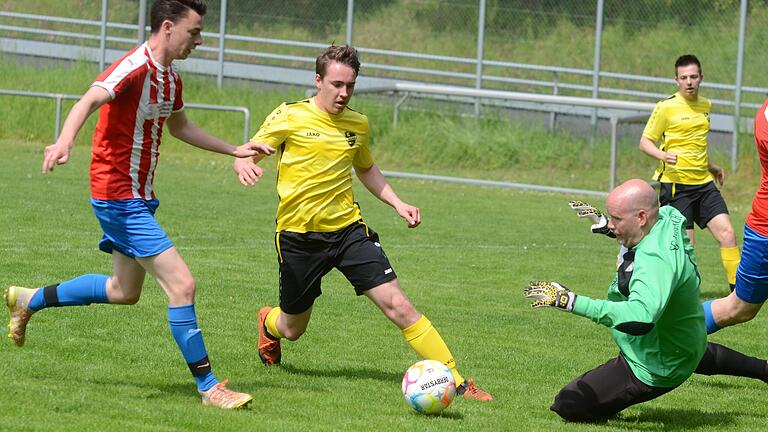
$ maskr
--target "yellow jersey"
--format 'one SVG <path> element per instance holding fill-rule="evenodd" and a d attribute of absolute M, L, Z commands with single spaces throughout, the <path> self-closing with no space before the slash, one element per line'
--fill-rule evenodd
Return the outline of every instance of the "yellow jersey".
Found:
<path fill-rule="evenodd" d="M 276 147 L 277 171 L 277 189 L 279 200 L 276 219 L 277 231 L 308 232 L 330 232 L 339 230 L 360 219 L 362 214 L 353 197 L 351 167 L 369 169 L 374 163 L 369 150 L 369 123 L 365 115 L 345 107 L 340 114 L 331 114 L 318 109 L 314 97 L 296 102 L 280 104 L 265 120 L 252 139 Z"/>
<path fill-rule="evenodd" d="M 707 144 L 707 138 L 710 128 L 711 101 L 700 96 L 693 102 L 687 100 L 677 92 L 668 98 L 657 103 L 647 123 L 642 135 L 652 141 L 659 144 L 661 150 L 677 154 L 677 164 L 668 164 L 661 160 L 654 174 L 654 179 L 663 183 L 674 183 L 690 185 L 703 184 L 714 180 L 708 169 Z"/>

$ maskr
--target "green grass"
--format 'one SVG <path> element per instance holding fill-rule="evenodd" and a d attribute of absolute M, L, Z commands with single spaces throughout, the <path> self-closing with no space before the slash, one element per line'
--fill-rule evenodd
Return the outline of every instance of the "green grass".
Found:
<path fill-rule="evenodd" d="M 155 186 L 162 203 L 157 217 L 186 260 L 198 282 L 197 311 L 217 377 L 231 379 L 231 387 L 253 393 L 256 399 L 251 409 L 228 413 L 203 407 L 166 324 L 166 301 L 158 285 L 149 277 L 140 303 L 132 307 L 99 305 L 45 310 L 31 320 L 26 347 L 17 350 L 8 340 L 0 348 L 0 372 L 5 384 L 0 397 L 0 424 L 13 430 L 372 430 L 675 430 L 728 431 L 763 430 L 768 408 L 754 402 L 768 398 L 768 387 L 763 383 L 737 378 L 696 376 L 665 397 L 629 409 L 606 425 L 567 425 L 547 409 L 557 391 L 571 379 L 617 354 L 607 329 L 580 318 L 549 310 L 531 310 L 520 293 L 530 279 L 557 279 L 582 294 L 601 298 L 612 278 L 616 247 L 612 241 L 592 236 L 565 205 L 570 196 L 398 180 L 391 182 L 402 197 L 423 209 L 423 226 L 409 231 L 393 211 L 355 185 L 366 219 L 379 233 L 406 292 L 439 329 L 466 376 L 472 376 L 498 399 L 492 404 L 457 400 L 442 417 L 422 417 L 408 410 L 400 394 L 400 375 L 417 358 L 398 332 L 368 301 L 357 297 L 337 271 L 327 276 L 308 333 L 298 342 L 284 344 L 284 366 L 265 369 L 257 359 L 255 317 L 259 306 L 277 302 L 277 277 L 273 240 L 275 197 L 271 163 L 264 181 L 253 188 L 241 188 L 230 171 L 230 160 L 171 142 L 165 144 Z M 101 232 L 88 206 L 87 152 L 79 148 L 71 163 L 46 176 L 39 174 L 43 142 L 0 140 L 3 206 L 0 221 L 0 286 L 15 284 L 42 286 L 86 273 L 110 273 L 110 258 L 95 248 Z M 711 339 L 748 353 L 763 355 L 768 316 L 763 314 L 750 323 L 722 331 Z M 709 236 L 700 235 L 697 251 L 706 295 L 723 295 L 725 283 L 716 247 Z M 732 216 L 738 226 L 745 216 L 743 207 Z"/>
<path fill-rule="evenodd" d="M 614 242 L 592 236 L 565 205 L 570 196 L 398 180 L 391 181 L 402 197 L 423 209 L 424 226 L 409 231 L 393 211 L 355 185 L 366 219 L 379 233 L 407 294 L 438 328 L 459 362 L 460 370 L 498 398 L 493 404 L 458 401 L 440 418 L 424 418 L 409 411 L 399 394 L 400 375 L 417 358 L 393 326 L 368 301 L 357 297 L 338 272 L 327 277 L 308 332 L 299 342 L 284 345 L 284 367 L 265 369 L 257 359 L 255 317 L 259 306 L 277 302 L 277 273 L 273 243 L 275 196 L 273 163 L 267 162 L 265 180 L 251 190 L 238 186 L 227 158 L 184 146 L 166 135 L 155 183 L 162 203 L 157 217 L 186 260 L 198 282 L 197 311 L 217 376 L 232 379 L 232 387 L 254 393 L 254 407 L 242 412 L 222 412 L 200 406 L 192 381 L 167 327 L 165 296 L 149 277 L 140 303 L 134 307 L 109 306 L 51 309 L 34 316 L 25 348 L 0 343 L 0 374 L 6 385 L 0 397 L 0 429 L 23 430 L 426 430 L 762 430 L 768 409 L 753 402 L 768 397 L 765 384 L 732 378 L 694 377 L 680 388 L 658 400 L 632 408 L 606 425 L 566 425 L 547 409 L 557 391 L 572 378 L 617 354 L 607 329 L 582 319 L 550 311 L 531 310 L 519 293 L 529 279 L 557 279 L 582 294 L 604 298 L 616 252 Z M 88 155 L 93 118 L 80 134 L 70 163 L 45 176 L 39 174 L 43 147 L 52 139 L 53 102 L 2 97 L 0 139 L 0 195 L 5 199 L 0 224 L 0 287 L 16 284 L 40 287 L 86 273 L 110 273 L 110 259 L 95 248 L 101 232 L 88 204 Z M 371 116 L 375 158 L 384 169 L 605 189 L 608 177 L 606 140 L 590 145 L 586 139 L 498 117 L 476 123 L 449 113 L 404 112 L 398 129 L 391 128 L 391 107 L 374 99 L 356 98 L 353 105 Z M 240 82 L 216 91 L 210 80 L 185 74 L 185 101 L 248 106 L 253 114 L 252 132 L 278 102 L 303 98 L 303 90 L 264 91 Z M 14 88 L 80 94 L 98 73 L 92 65 L 81 63 L 65 69 L 43 70 L 1 61 L 0 72 Z M 732 174 L 724 190 L 738 234 L 761 174 L 748 144 L 739 172 Z M 697 246 L 704 296 L 724 295 L 725 282 L 717 247 L 709 235 L 699 232 Z M 751 354 L 765 356 L 766 313 L 752 322 L 720 332 L 711 339 Z M 241 141 L 242 116 L 190 110 L 189 115 L 198 124 L 232 142 Z M 638 153 L 630 136 L 620 157 L 620 177 L 648 177 L 654 164 Z"/>

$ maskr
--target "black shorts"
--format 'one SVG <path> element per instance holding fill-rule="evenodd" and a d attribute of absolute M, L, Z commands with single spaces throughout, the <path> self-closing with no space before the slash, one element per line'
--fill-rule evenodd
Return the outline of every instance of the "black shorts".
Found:
<path fill-rule="evenodd" d="M 379 242 L 379 236 L 362 221 L 358 221 L 336 232 L 316 232 L 298 233 L 286 231 L 277 232 L 275 240 L 279 263 L 280 309 L 289 314 L 299 314 L 309 309 L 320 294 L 322 277 L 334 268 L 339 269 L 354 287 L 356 294 L 360 295 L 370 289 L 395 279 L 396 275 Z"/>
<path fill-rule="evenodd" d="M 672 183 L 660 183 L 659 201 L 661 205 L 670 205 L 677 209 L 687 218 L 686 229 L 694 229 L 694 221 L 701 229 L 705 228 L 711 219 L 720 214 L 728 214 L 728 209 L 724 200 L 720 192 L 713 181 L 699 185 L 687 185 Z"/>
<path fill-rule="evenodd" d="M 619 356 L 577 378 L 564 387 L 556 397 L 550 409 L 566 420 L 577 422 L 592 422 L 606 420 L 628 407 L 632 405 L 654 399 L 676 388 L 656 387 L 647 385 L 636 378 L 623 356 Z"/>

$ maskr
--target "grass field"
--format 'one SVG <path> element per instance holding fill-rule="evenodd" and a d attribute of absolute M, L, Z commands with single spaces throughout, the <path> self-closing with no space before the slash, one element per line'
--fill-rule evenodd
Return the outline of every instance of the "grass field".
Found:
<path fill-rule="evenodd" d="M 283 344 L 283 366 L 266 369 L 257 358 L 256 313 L 261 305 L 277 303 L 277 270 L 273 242 L 276 199 L 272 162 L 262 183 L 248 190 L 238 184 L 226 159 L 166 140 L 155 184 L 162 203 L 157 217 L 189 265 L 198 282 L 197 314 L 217 378 L 229 378 L 231 388 L 252 393 L 256 399 L 248 409 L 231 413 L 203 406 L 167 325 L 165 295 L 149 277 L 140 303 L 133 307 L 100 305 L 45 310 L 31 320 L 26 347 L 18 349 L 5 337 L 0 338 L 0 431 L 204 431 L 208 430 L 305 431 L 443 431 L 466 430 L 553 431 L 763 431 L 767 414 L 768 385 L 747 379 L 696 376 L 664 397 L 629 409 L 604 425 L 568 425 L 547 409 L 561 386 L 617 354 L 608 330 L 585 319 L 550 310 L 532 310 L 520 293 L 531 279 L 559 280 L 580 294 L 602 299 L 614 273 L 616 243 L 590 234 L 565 203 L 581 197 L 603 208 L 604 201 L 592 198 L 392 179 L 402 198 L 422 208 L 423 225 L 412 231 L 386 206 L 355 185 L 367 222 L 377 230 L 407 294 L 437 327 L 455 355 L 461 372 L 498 398 L 492 403 L 457 400 L 441 417 L 420 417 L 406 406 L 399 391 L 402 374 L 418 358 L 399 333 L 368 300 L 357 298 L 339 272 L 327 276 L 308 333 L 298 342 Z M 39 173 L 43 150 L 53 131 L 53 102 L 3 97 L 0 106 L 0 198 L 0 289 L 10 285 L 43 286 L 86 273 L 110 273 L 110 258 L 96 249 L 101 232 L 88 204 L 88 146 L 94 119 L 80 135 L 71 163 L 46 176 Z M 475 123 L 447 112 L 403 112 L 398 130 L 391 127 L 392 108 L 373 99 L 355 98 L 354 107 L 370 115 L 375 138 L 373 150 L 383 169 L 598 189 L 607 187 L 607 140 L 600 136 L 596 144 L 563 131 L 553 133 L 520 119 L 488 118 Z M 670 60 L 682 51 L 710 47 L 702 56 L 710 82 L 731 82 L 737 30 L 733 16 L 696 32 L 668 21 L 639 32 L 606 22 L 603 68 L 610 71 L 668 76 Z M 389 2 L 389 6 L 356 21 L 356 45 L 471 57 L 475 49 L 474 32 L 429 32 L 413 13 L 413 2 Z M 544 34 L 487 34 L 486 58 L 591 68 L 593 30 L 562 20 Z M 212 80 L 185 74 L 185 101 L 246 106 L 253 112 L 251 132 L 277 103 L 303 97 L 303 88 L 270 93 L 244 83 L 213 89 Z M 94 64 L 78 63 L 64 69 L 21 66 L 0 57 L 1 88 L 81 94 L 97 74 Z M 742 162 L 724 188 L 738 236 L 760 175 L 749 136 L 742 139 Z M 752 321 L 717 333 L 710 339 L 755 356 L 767 357 L 768 311 Z M 698 232 L 697 255 L 703 280 L 702 298 L 725 295 L 726 285 L 717 247 L 708 234 Z M 189 110 L 191 119 L 233 143 L 241 140 L 240 116 Z M 628 137 L 619 158 L 620 177 L 648 176 L 654 164 L 636 151 L 637 137 Z M 324 39 L 275 20 L 237 29 L 238 33 L 309 40 Z M 83 0 L 8 1 L 5 10 L 26 12 L 83 11 Z M 761 86 L 763 60 L 749 54 L 763 33 L 749 32 L 744 83 Z M 110 1 L 110 14 L 130 22 L 136 2 Z M 768 20 L 765 8 L 752 8 L 749 26 Z M 344 40 L 341 24 L 327 38 Z M 7 314 L 0 311 L 0 329 L 5 335 Z M 727 165 L 727 156 L 714 154 L 715 161 Z M 627 56 L 630 48 L 644 55 Z"/>
<path fill-rule="evenodd" d="M 31 320 L 26 347 L 17 350 L 8 339 L 0 345 L 0 373 L 5 387 L 0 394 L 0 430 L 131 430 L 164 431 L 201 430 L 539 430 L 648 431 L 665 430 L 730 431 L 765 430 L 767 386 L 761 382 L 733 378 L 696 376 L 667 396 L 626 410 L 621 416 L 603 425 L 568 425 L 547 409 L 555 394 L 566 382 L 617 354 L 607 329 L 584 319 L 551 310 L 531 310 L 520 292 L 529 279 L 557 279 L 581 294 L 602 298 L 612 278 L 616 244 L 592 235 L 567 207 L 568 196 L 400 180 L 391 182 L 405 200 L 422 207 L 424 222 L 417 230 L 408 230 L 395 213 L 356 185 L 357 196 L 369 224 L 376 229 L 407 293 L 442 333 L 465 376 L 472 376 L 498 399 L 492 403 L 456 400 L 443 416 L 430 418 L 410 412 L 400 394 L 400 376 L 417 358 L 394 327 L 368 301 L 357 297 L 338 272 L 327 276 L 308 333 L 298 342 L 284 344 L 282 367 L 264 368 L 257 358 L 255 317 L 259 306 L 277 302 L 277 275 L 273 244 L 275 197 L 272 163 L 263 182 L 247 190 L 236 182 L 228 159 L 170 142 L 165 145 L 155 184 L 162 203 L 157 217 L 187 261 L 198 281 L 197 312 L 217 377 L 231 379 L 231 387 L 252 393 L 256 400 L 248 410 L 230 413 L 201 406 L 188 371 L 167 328 L 165 298 L 157 284 L 148 278 L 140 304 L 132 307 L 99 305 L 45 310 Z M 46 176 L 39 174 L 43 143 L 18 139 L 1 139 L 0 192 L 4 202 L 0 222 L 0 285 L 42 286 L 86 273 L 110 273 L 110 258 L 95 248 L 101 233 L 88 205 L 87 148 L 79 145 L 70 164 Z M 766 356 L 767 316 L 765 312 L 752 322 L 716 333 L 712 340 L 753 355 Z M 698 251 L 704 296 L 721 295 L 726 288 L 716 246 L 708 235 L 699 235 Z M 747 206 L 740 205 L 732 216 L 739 235 Z"/>

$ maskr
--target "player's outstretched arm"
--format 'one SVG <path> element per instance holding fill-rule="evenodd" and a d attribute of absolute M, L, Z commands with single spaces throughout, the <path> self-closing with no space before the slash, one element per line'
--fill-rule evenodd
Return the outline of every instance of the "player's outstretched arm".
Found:
<path fill-rule="evenodd" d="M 554 307 L 564 311 L 572 312 L 577 295 L 563 285 L 555 282 L 531 281 L 528 286 L 524 289 L 524 297 L 529 298 L 536 299 L 530 306 L 535 308 L 542 307 Z"/>
<path fill-rule="evenodd" d="M 210 151 L 240 158 L 245 158 L 260 155 L 270 155 L 274 153 L 275 149 L 263 143 L 252 141 L 246 143 L 239 146 L 233 146 L 211 135 L 201 128 L 189 121 L 184 111 L 180 111 L 172 114 L 166 121 L 170 132 L 173 136 L 193 146 Z"/>
<path fill-rule="evenodd" d="M 592 223 L 591 228 L 592 232 L 598 234 L 602 234 L 615 239 L 615 236 L 608 226 L 608 219 L 601 211 L 590 204 L 586 202 L 578 200 L 573 200 L 569 202 L 569 206 L 574 210 L 576 210 L 578 217 L 587 219 Z"/>
<path fill-rule="evenodd" d="M 368 168 L 355 167 L 355 171 L 357 176 L 370 192 L 379 199 L 393 207 L 401 217 L 407 221 L 409 228 L 415 228 L 420 224 L 421 220 L 420 209 L 404 202 L 399 198 L 378 167 L 375 164 Z"/>
<path fill-rule="evenodd" d="M 42 166 L 42 172 L 45 173 L 52 171 L 56 165 L 64 164 L 68 161 L 73 144 L 77 134 L 82 127 L 89 116 L 102 105 L 111 99 L 109 92 L 104 88 L 97 86 L 92 86 L 74 105 L 66 118 L 60 135 L 55 143 L 46 147 L 44 151 L 44 160 Z"/>

